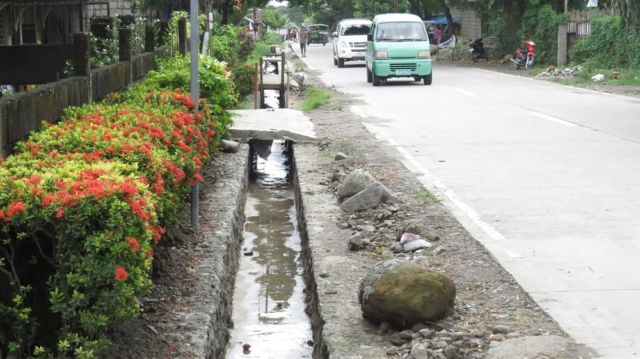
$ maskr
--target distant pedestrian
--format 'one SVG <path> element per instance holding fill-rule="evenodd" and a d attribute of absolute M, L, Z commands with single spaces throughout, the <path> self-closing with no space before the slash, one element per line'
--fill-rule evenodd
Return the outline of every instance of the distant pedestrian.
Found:
<path fill-rule="evenodd" d="M 443 36 L 444 31 L 442 27 L 438 25 L 436 25 L 436 27 L 434 35 L 436 41 L 436 45 L 439 47 L 440 44 Z"/>
<path fill-rule="evenodd" d="M 308 38 L 308 33 L 305 27 L 306 26 L 301 26 L 300 30 L 298 34 L 298 37 L 300 44 L 301 53 L 302 57 L 306 57 L 306 50 Z"/>

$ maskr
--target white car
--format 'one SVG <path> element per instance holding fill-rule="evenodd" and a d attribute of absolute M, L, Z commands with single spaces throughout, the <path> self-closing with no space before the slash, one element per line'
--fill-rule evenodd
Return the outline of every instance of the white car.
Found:
<path fill-rule="evenodd" d="M 361 61 L 365 59 L 367 38 L 372 22 L 366 19 L 344 19 L 339 22 L 335 31 L 332 35 L 333 52 L 334 66 L 343 67 L 346 61 Z"/>

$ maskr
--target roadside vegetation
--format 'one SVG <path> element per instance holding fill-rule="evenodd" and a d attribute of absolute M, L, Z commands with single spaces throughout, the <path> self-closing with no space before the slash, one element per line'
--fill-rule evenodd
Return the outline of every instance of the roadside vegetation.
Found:
<path fill-rule="evenodd" d="M 305 92 L 305 98 L 301 106 L 302 111 L 307 112 L 312 111 L 324 105 L 329 102 L 331 96 L 330 92 L 325 90 L 314 87 L 308 87 Z"/>
<path fill-rule="evenodd" d="M 440 199 L 438 199 L 435 195 L 428 191 L 420 189 L 415 191 L 411 193 L 411 196 L 417 201 L 422 204 L 426 206 L 438 203 L 440 203 Z"/>
<path fill-rule="evenodd" d="M 263 38 L 256 40 L 241 27 L 230 25 L 216 26 L 208 44 L 209 53 L 199 58 L 199 82 L 201 99 L 197 113 L 189 95 L 190 85 L 189 57 L 177 54 L 177 22 L 188 15 L 184 12 L 175 12 L 164 35 L 169 48 L 168 57 L 159 59 L 157 70 L 150 72 L 144 80 L 121 93 L 113 94 L 100 103 L 68 108 L 60 123 L 46 123 L 42 130 L 32 133 L 28 139 L 17 144 L 15 153 L 0 162 L 0 277 L 0 358 L 97 358 L 109 345 L 109 331 L 118 323 L 138 316 L 141 309 L 140 299 L 152 286 L 152 265 L 155 249 L 163 245 L 162 237 L 165 226 L 174 224 L 192 185 L 202 180 L 202 172 L 232 123 L 228 109 L 236 108 L 240 101 L 252 93 L 256 74 L 255 65 L 260 57 L 270 52 L 270 45 L 282 43 L 279 35 L 265 31 Z M 110 51 L 100 50 L 97 66 L 108 64 Z M 327 101 L 322 93 L 313 93 L 316 107 Z M 114 43 L 103 43 L 105 50 Z M 274 15 L 275 22 L 283 19 Z"/>

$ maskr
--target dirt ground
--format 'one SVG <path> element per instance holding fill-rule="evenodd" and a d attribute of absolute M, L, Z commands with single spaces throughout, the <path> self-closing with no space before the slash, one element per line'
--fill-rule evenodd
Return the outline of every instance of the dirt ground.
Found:
<path fill-rule="evenodd" d="M 566 333 L 536 304 L 518 284 L 492 257 L 479 242 L 473 239 L 444 206 L 422 187 L 414 175 L 403 166 L 395 149 L 376 139 L 365 129 L 360 118 L 348 109 L 358 102 L 344 94 L 327 88 L 318 80 L 317 73 L 310 72 L 304 85 L 327 89 L 332 95 L 330 102 L 322 107 L 307 114 L 313 122 L 318 136 L 319 166 L 314 172 L 322 173 L 325 179 L 319 182 L 324 191 L 335 193 L 341 180 L 355 168 L 365 169 L 400 197 L 403 203 L 349 215 L 343 213 L 336 223 L 327 223 L 326 230 L 334 225 L 350 235 L 371 240 L 371 245 L 356 253 L 346 250 L 349 238 L 344 238 L 343 251 L 331 252 L 332 256 L 343 256 L 345 262 L 358 263 L 363 267 L 392 256 L 416 261 L 431 270 L 443 273 L 454 279 L 457 289 L 455 310 L 450 317 L 439 323 L 429 323 L 428 327 L 449 341 L 446 347 L 440 347 L 440 353 L 449 353 L 446 358 L 482 358 L 495 343 L 524 336 L 557 335 L 566 337 Z M 421 253 L 393 253 L 392 249 L 402 231 L 410 224 L 418 224 L 435 245 Z M 417 333 L 413 332 L 413 340 L 397 341 L 398 333 L 392 329 L 380 328 L 377 333 L 383 340 L 377 345 L 384 345 L 390 357 L 412 358 L 408 354 L 416 340 Z M 589 358 L 596 355 L 583 346 L 577 345 L 570 340 L 571 344 L 554 354 L 553 358 Z M 331 276 L 336 288 L 357 287 L 358 283 L 353 283 L 353 275 Z M 304 92 L 290 96 L 290 107 L 299 106 L 304 97 Z M 338 289 L 336 302 L 352 302 L 351 294 L 344 294 Z M 335 161 L 333 156 L 340 152 L 350 156 L 347 160 Z M 515 352 L 513 358 L 524 357 Z M 367 118 L 367 122 L 382 122 Z M 335 357 L 352 357 L 344 354 Z M 327 323 L 333 326 L 340 323 Z"/>

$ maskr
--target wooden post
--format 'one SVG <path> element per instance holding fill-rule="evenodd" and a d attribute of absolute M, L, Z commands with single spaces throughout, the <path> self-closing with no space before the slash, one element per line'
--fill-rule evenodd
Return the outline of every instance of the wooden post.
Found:
<path fill-rule="evenodd" d="M 187 43 L 186 24 L 186 20 L 185 18 L 181 18 L 178 22 L 178 45 L 180 54 L 185 55 L 187 51 Z"/>
<path fill-rule="evenodd" d="M 280 70 L 281 80 L 281 87 L 284 87 L 285 79 L 285 53 L 286 52 L 282 51 L 281 56 L 281 66 Z"/>
<path fill-rule="evenodd" d="M 119 31 L 119 61 L 130 61 L 132 57 L 131 31 L 131 29 L 125 28 L 120 28 Z"/>
<path fill-rule="evenodd" d="M 259 65 L 260 64 L 256 63 L 255 67 L 256 73 L 255 71 L 254 86 L 254 109 L 258 109 L 258 95 L 259 87 L 258 83 L 259 79 Z"/>
<path fill-rule="evenodd" d="M 90 42 L 88 34 L 84 33 L 73 33 L 73 54 L 74 76 L 88 76 L 90 72 Z"/>
<path fill-rule="evenodd" d="M 284 51 L 281 52 L 281 57 L 280 66 L 281 64 L 280 73 L 281 76 L 280 89 L 279 104 L 279 108 L 285 108 L 285 103 L 286 89 L 285 85 L 286 67 L 286 56 Z"/>
<path fill-rule="evenodd" d="M 264 58 L 260 57 L 259 66 L 259 97 L 260 99 L 259 104 L 259 108 L 262 108 L 264 103 L 264 97 L 263 68 L 263 59 Z"/>
<path fill-rule="evenodd" d="M 155 49 L 155 32 L 152 24 L 150 23 L 146 23 L 145 26 L 145 52 L 153 52 Z"/>

